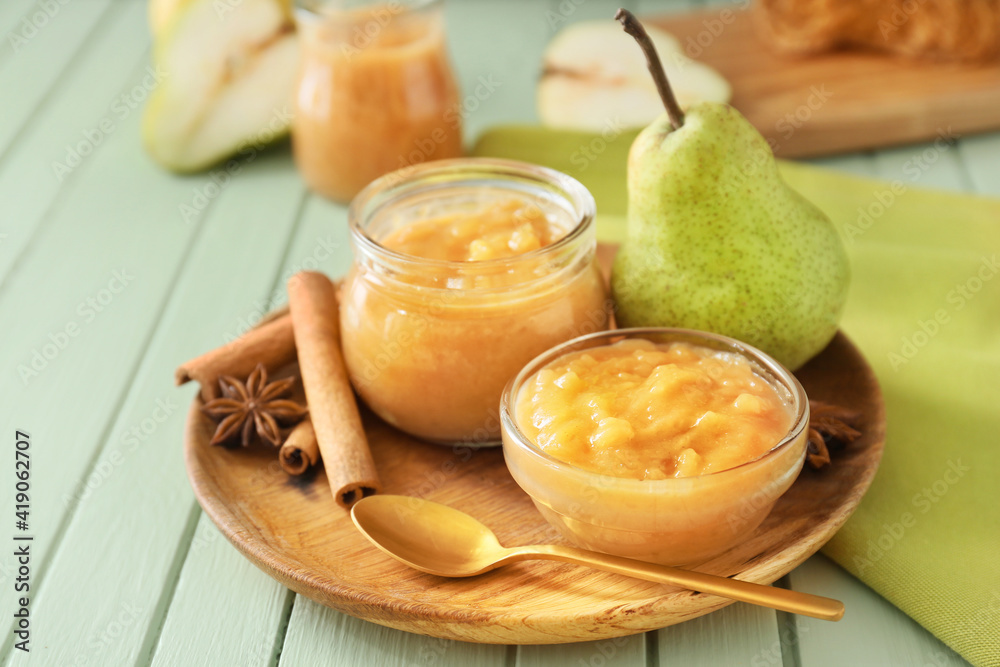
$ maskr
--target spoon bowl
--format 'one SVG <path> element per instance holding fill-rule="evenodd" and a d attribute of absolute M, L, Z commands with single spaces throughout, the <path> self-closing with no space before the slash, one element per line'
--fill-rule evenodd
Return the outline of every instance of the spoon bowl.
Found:
<path fill-rule="evenodd" d="M 362 533 L 382 551 L 411 567 L 434 575 L 450 577 L 466 577 L 478 575 L 501 566 L 507 551 L 489 528 L 468 514 L 442 504 L 413 497 L 386 495 L 374 495 L 356 503 L 351 510 L 352 521 Z"/>
<path fill-rule="evenodd" d="M 503 547 L 496 536 L 488 527 L 464 512 L 435 502 L 407 496 L 375 495 L 360 500 L 352 508 L 351 515 L 355 526 L 379 549 L 410 567 L 434 575 L 449 577 L 468 577 L 478 575 L 512 562 L 531 559 L 543 559 L 574 563 L 637 578 L 676 586 L 789 612 L 835 621 L 843 617 L 844 605 L 838 601 L 809 594 L 559 545 L 543 545 L 509 548 Z"/>

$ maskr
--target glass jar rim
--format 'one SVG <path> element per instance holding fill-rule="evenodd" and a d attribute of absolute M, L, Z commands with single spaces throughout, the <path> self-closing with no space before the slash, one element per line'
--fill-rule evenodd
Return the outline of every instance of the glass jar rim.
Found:
<path fill-rule="evenodd" d="M 578 337 L 549 349 L 528 362 L 506 385 L 501 398 L 500 412 L 501 428 L 518 448 L 550 465 L 578 476 L 601 480 L 609 485 L 635 485 L 645 490 L 667 489 L 680 483 L 690 483 L 702 479 L 715 478 L 754 465 L 789 447 L 803 435 L 808 426 L 809 416 L 808 398 L 802 385 L 794 375 L 767 353 L 737 339 L 713 333 L 690 329 L 659 327 L 612 329 Z M 706 342 L 720 350 L 738 353 L 765 368 L 784 384 L 792 396 L 794 412 L 793 422 L 785 436 L 770 449 L 757 457 L 729 468 L 687 477 L 646 480 L 615 476 L 587 469 L 553 456 L 540 448 L 521 431 L 514 416 L 514 401 L 525 381 L 548 363 L 568 353 L 600 346 L 589 343 L 603 340 L 633 338 L 652 340 L 648 336 L 673 337 L 695 343 Z"/>
<path fill-rule="evenodd" d="M 571 246 L 593 226 L 596 213 L 596 204 L 590 192 L 577 179 L 554 169 L 521 161 L 480 157 L 439 160 L 408 166 L 382 176 L 368 184 L 349 204 L 348 217 L 351 236 L 362 249 L 402 262 L 407 262 L 417 266 L 439 268 L 443 270 L 474 267 L 483 270 L 533 261 Z M 367 219 L 366 207 L 382 192 L 424 179 L 464 173 L 471 175 L 478 173 L 491 173 L 498 175 L 518 176 L 556 187 L 565 200 L 573 206 L 575 224 L 565 235 L 548 245 L 510 257 L 471 261 L 440 260 L 407 254 L 386 247 L 370 236 L 362 226 L 361 221 Z M 380 203 L 375 210 L 386 204 Z"/>

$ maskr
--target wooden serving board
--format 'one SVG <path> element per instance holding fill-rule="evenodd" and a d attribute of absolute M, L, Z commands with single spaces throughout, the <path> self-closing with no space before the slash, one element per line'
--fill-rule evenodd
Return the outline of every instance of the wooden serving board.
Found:
<path fill-rule="evenodd" d="M 559 563 L 540 561 L 519 563 L 470 579 L 446 579 L 411 570 L 378 550 L 355 529 L 348 512 L 335 505 L 323 471 L 304 479 L 290 478 L 278 465 L 274 448 L 228 449 L 208 445 L 215 425 L 200 412 L 200 399 L 189 410 L 185 436 L 185 462 L 193 489 L 202 507 L 231 542 L 257 566 L 294 591 L 340 611 L 390 627 L 438 637 L 485 643 L 560 643 L 601 639 L 637 633 L 689 620 L 731 604 L 727 599 Z M 861 410 L 863 437 L 835 456 L 833 465 L 819 472 L 806 468 L 751 539 L 697 569 L 760 583 L 772 583 L 816 552 L 848 518 L 869 486 L 881 457 L 884 438 L 884 411 L 878 383 L 864 359 L 846 337 L 839 333 L 829 347 L 797 374 L 810 396 Z M 510 477 L 499 448 L 474 450 L 426 444 L 403 434 L 368 413 L 364 424 L 386 493 L 420 496 L 465 510 L 491 527 L 506 546 L 563 542 Z"/>
<path fill-rule="evenodd" d="M 732 103 L 761 131 L 779 157 L 805 157 L 883 147 L 902 143 L 934 140 L 941 136 L 955 137 L 1000 128 L 1000 59 L 985 65 L 919 62 L 873 52 L 840 51 L 799 58 L 778 57 L 755 35 L 752 10 L 718 7 L 707 11 L 649 19 L 678 38 L 688 55 L 717 69 L 733 85 Z"/>
<path fill-rule="evenodd" d="M 578 642 L 633 634 L 689 620 L 731 604 L 731 600 L 569 565 L 545 561 L 522 562 L 470 579 L 447 579 L 412 570 L 379 551 L 355 529 L 348 512 L 335 504 L 324 471 L 293 479 L 280 468 L 274 448 L 227 449 L 208 445 L 215 426 L 200 410 L 201 400 L 196 398 L 188 414 L 184 443 L 185 463 L 196 498 L 225 536 L 257 566 L 291 589 L 335 609 L 386 626 L 432 636 L 476 642 L 526 644 Z M 884 407 L 878 382 L 864 358 L 843 334 L 838 334 L 827 349 L 796 373 L 810 397 L 860 410 L 862 438 L 835 456 L 833 465 L 821 471 L 805 470 L 751 539 L 697 569 L 760 583 L 772 583 L 816 552 L 850 516 L 873 479 L 882 454 L 885 429 Z M 505 546 L 563 542 L 509 475 L 500 448 L 474 450 L 428 444 L 399 432 L 372 415 L 364 413 L 365 427 L 385 493 L 419 496 L 469 512 L 492 528 Z M 606 274 L 616 247 L 601 244 L 597 251 Z"/>

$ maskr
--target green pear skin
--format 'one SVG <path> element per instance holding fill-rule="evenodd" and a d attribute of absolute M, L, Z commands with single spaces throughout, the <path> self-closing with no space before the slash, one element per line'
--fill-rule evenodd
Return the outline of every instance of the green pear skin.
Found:
<path fill-rule="evenodd" d="M 628 162 L 628 218 L 626 238 L 616 257 L 610 279 L 619 327 L 657 326 L 699 329 L 733 337 L 763 350 L 793 371 L 821 351 L 835 335 L 851 279 L 848 260 L 840 236 L 827 216 L 782 181 L 769 144 L 741 114 L 728 105 L 706 102 L 689 107 L 684 124 L 674 131 L 666 113 L 641 132 L 632 145 Z"/>

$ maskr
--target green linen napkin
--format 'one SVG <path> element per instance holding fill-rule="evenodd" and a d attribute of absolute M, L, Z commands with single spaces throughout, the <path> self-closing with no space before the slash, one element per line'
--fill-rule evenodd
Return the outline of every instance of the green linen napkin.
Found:
<path fill-rule="evenodd" d="M 976 665 L 1000 665 L 1000 328 L 1000 201 L 915 188 L 910 180 L 888 182 L 864 179 L 784 161 L 780 168 L 789 183 L 828 214 L 841 231 L 852 262 L 853 279 L 842 327 L 864 352 L 881 382 L 887 408 L 888 436 L 882 466 L 865 498 L 851 519 L 824 548 L 824 552 Z M 598 236 L 615 242 L 623 237 L 626 208 L 626 156 L 634 134 L 605 136 L 512 126 L 488 130 L 476 144 L 474 155 L 518 159 L 550 166 L 577 177 L 593 192 L 598 204 Z"/>

